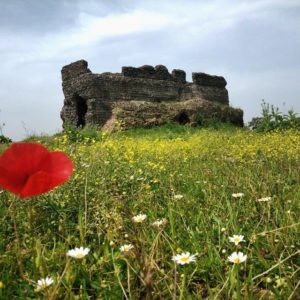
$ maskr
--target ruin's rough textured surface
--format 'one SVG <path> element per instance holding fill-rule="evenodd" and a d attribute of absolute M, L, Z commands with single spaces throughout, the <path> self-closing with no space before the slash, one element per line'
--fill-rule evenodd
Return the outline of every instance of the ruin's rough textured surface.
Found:
<path fill-rule="evenodd" d="M 130 67 L 123 67 L 121 73 L 109 73 L 93 74 L 88 68 L 87 61 L 81 60 L 62 67 L 63 90 L 65 98 L 61 114 L 64 127 L 68 124 L 77 126 L 94 125 L 100 128 L 111 130 L 121 122 L 124 128 L 140 126 L 151 126 L 160 125 L 172 121 L 184 124 L 189 123 L 193 125 L 207 119 L 214 118 L 231 122 L 236 125 L 243 126 L 243 111 L 229 107 L 228 92 L 226 88 L 226 80 L 220 76 L 213 76 L 203 73 L 192 73 L 193 83 L 186 82 L 186 75 L 183 70 L 175 69 L 170 73 L 166 67 L 160 64 L 155 67 L 147 65 L 138 68 Z"/>

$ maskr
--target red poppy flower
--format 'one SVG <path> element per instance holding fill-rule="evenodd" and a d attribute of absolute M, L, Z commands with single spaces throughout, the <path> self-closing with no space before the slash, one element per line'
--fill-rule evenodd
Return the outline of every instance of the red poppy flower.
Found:
<path fill-rule="evenodd" d="M 73 171 L 73 164 L 72 162 L 65 153 L 56 151 L 52 152 L 40 144 L 28 143 L 13 143 L 0 157 L 0 186 L 18 195 L 22 198 L 38 195 L 47 192 L 66 181 L 71 175 Z"/>

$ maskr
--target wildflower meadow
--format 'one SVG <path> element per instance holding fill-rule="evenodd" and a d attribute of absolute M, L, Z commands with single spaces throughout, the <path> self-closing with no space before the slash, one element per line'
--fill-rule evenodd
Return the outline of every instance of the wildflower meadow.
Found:
<path fill-rule="evenodd" d="M 53 136 L 33 137 L 22 143 L 1 145 L 0 168 L 0 299 L 200 299 L 300 299 L 300 135 L 298 130 L 275 131 L 260 133 L 225 126 L 217 129 L 192 128 L 187 126 L 167 125 L 159 128 L 137 129 L 109 134 L 94 131 L 78 132 L 71 130 Z"/>

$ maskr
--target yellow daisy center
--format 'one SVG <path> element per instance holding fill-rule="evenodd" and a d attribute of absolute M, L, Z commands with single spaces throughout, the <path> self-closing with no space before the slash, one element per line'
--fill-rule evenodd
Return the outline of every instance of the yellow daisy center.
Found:
<path fill-rule="evenodd" d="M 235 259 L 233 260 L 235 264 L 237 264 L 241 263 L 241 261 L 239 257 L 235 257 L 237 258 L 233 258 Z"/>
<path fill-rule="evenodd" d="M 179 259 L 183 262 L 188 262 L 189 261 L 189 257 L 185 256 L 187 257 L 183 257 Z"/>

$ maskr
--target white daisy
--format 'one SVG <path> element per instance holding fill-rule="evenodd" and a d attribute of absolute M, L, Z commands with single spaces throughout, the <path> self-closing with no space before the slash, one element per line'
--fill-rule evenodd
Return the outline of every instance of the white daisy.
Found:
<path fill-rule="evenodd" d="M 167 220 L 165 219 L 162 219 L 158 220 L 152 223 L 152 227 L 153 226 L 158 228 L 166 224 L 167 222 Z"/>
<path fill-rule="evenodd" d="M 185 196 L 179 194 L 178 195 L 174 195 L 174 199 L 180 200 L 181 199 Z"/>
<path fill-rule="evenodd" d="M 244 196 L 244 193 L 234 193 L 233 192 L 232 197 L 236 198 L 240 198 Z"/>
<path fill-rule="evenodd" d="M 244 236 L 242 235 L 234 235 L 231 237 L 229 237 L 230 242 L 234 243 L 236 246 L 241 242 L 245 241 L 244 238 Z"/>
<path fill-rule="evenodd" d="M 277 278 L 275 281 L 276 284 L 275 287 L 278 288 L 282 287 L 287 286 L 287 282 L 285 278 Z"/>
<path fill-rule="evenodd" d="M 67 253 L 68 256 L 78 259 L 82 259 L 84 257 L 89 253 L 90 249 L 88 248 L 87 248 L 79 247 L 81 248 L 77 248 L 69 250 Z"/>
<path fill-rule="evenodd" d="M 128 252 L 134 248 L 135 247 L 131 244 L 126 244 L 128 245 L 124 245 L 120 247 L 120 251 L 122 252 L 126 252 L 124 253 Z"/>
<path fill-rule="evenodd" d="M 37 286 L 36 291 L 40 291 L 40 290 L 44 289 L 52 284 L 55 281 L 50 277 L 46 277 L 46 278 L 38 280 L 37 282 Z"/>
<path fill-rule="evenodd" d="M 245 261 L 246 261 L 247 257 L 247 255 L 245 255 L 241 252 L 233 252 L 228 258 L 229 261 L 235 264 L 239 264 Z"/>
<path fill-rule="evenodd" d="M 195 255 L 191 255 L 189 252 L 186 252 L 173 256 L 172 260 L 176 263 L 181 265 L 188 264 L 191 262 L 194 262 L 196 259 L 196 253 Z"/>
<path fill-rule="evenodd" d="M 264 197 L 257 200 L 259 202 L 268 202 L 272 200 L 272 197 Z"/>
<path fill-rule="evenodd" d="M 145 214 L 141 214 L 137 215 L 132 218 L 135 223 L 140 223 L 144 222 L 147 217 Z"/>

